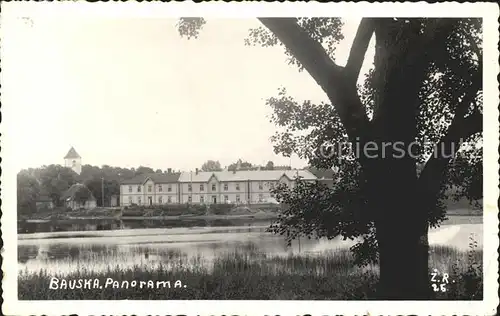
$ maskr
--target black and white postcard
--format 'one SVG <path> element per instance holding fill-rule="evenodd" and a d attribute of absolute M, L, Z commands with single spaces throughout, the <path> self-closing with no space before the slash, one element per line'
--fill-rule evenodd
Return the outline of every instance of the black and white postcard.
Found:
<path fill-rule="evenodd" d="M 72 314 L 157 315 L 295 315 L 494 314 L 498 303 L 498 215 L 499 181 L 498 6 L 491 3 L 293 3 L 95 2 L 2 2 L 1 39 L 1 152 L 3 313 L 10 315 Z"/>

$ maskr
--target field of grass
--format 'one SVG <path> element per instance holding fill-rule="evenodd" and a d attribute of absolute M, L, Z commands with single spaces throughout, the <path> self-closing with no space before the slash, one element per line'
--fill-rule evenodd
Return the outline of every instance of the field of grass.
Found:
<path fill-rule="evenodd" d="M 341 300 L 374 299 L 376 295 L 376 286 L 378 278 L 378 269 L 375 265 L 362 268 L 355 267 L 351 253 L 347 250 L 326 251 L 322 256 L 304 255 L 279 256 L 262 254 L 250 245 L 229 254 L 216 258 L 212 265 L 208 267 L 196 263 L 203 258 L 188 258 L 183 257 L 173 258 L 166 265 L 151 269 L 137 266 L 133 268 L 121 269 L 110 264 L 108 270 L 102 273 L 90 271 L 83 268 L 66 276 L 49 275 L 43 270 L 35 273 L 21 272 L 18 277 L 18 295 L 20 300 L 71 300 L 94 299 L 98 300 L 127 299 L 146 300 L 193 299 L 300 300 Z M 447 292 L 438 292 L 435 299 L 482 299 L 482 251 L 472 250 L 464 253 L 452 247 L 431 247 L 429 265 L 430 270 L 437 269 L 450 275 Z M 52 277 L 69 280 L 86 279 L 98 279 L 103 288 L 87 289 L 48 289 Z M 139 287 L 139 281 L 171 281 L 171 287 L 148 287 L 145 282 L 143 289 Z M 120 288 L 104 287 L 108 278 L 118 281 Z M 138 282 L 136 287 L 124 288 L 122 281 L 132 282 L 134 279 Z M 177 279 L 182 283 L 181 287 L 173 288 Z"/>

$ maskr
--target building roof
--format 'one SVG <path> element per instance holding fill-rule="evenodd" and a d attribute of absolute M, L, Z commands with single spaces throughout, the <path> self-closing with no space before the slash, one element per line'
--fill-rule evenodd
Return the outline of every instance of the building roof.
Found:
<path fill-rule="evenodd" d="M 71 148 L 68 152 L 64 158 L 64 159 L 68 159 L 81 158 L 81 157 L 72 146 Z"/>
<path fill-rule="evenodd" d="M 95 200 L 95 198 L 92 193 L 85 185 L 77 183 L 77 184 L 72 185 L 61 197 L 61 199 L 66 200 L 73 200 L 76 193 L 77 192 L 80 190 L 87 190 L 90 192 L 90 196 L 89 200 Z"/>
<path fill-rule="evenodd" d="M 152 180 L 155 183 L 175 183 L 178 181 L 180 173 L 149 173 L 147 174 L 143 174 L 139 175 L 127 180 L 121 181 L 121 184 L 141 184 L 145 182 L 148 178 Z"/>
<path fill-rule="evenodd" d="M 180 182 L 208 182 L 213 175 L 216 179 L 221 182 L 246 181 L 278 181 L 283 176 L 285 176 L 292 180 L 298 176 L 305 180 L 316 180 L 317 178 L 310 172 L 306 170 L 255 170 L 251 171 L 235 171 L 199 172 L 182 172 L 178 180 Z"/>
<path fill-rule="evenodd" d="M 308 170 L 312 173 L 319 179 L 333 180 L 336 176 L 336 172 L 334 170 L 330 169 L 323 169 L 311 168 Z"/>

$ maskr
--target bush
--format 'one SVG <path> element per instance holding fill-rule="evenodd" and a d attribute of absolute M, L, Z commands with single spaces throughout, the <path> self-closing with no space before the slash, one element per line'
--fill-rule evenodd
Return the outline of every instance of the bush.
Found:
<path fill-rule="evenodd" d="M 226 215 L 230 213 L 230 211 L 236 206 L 233 204 L 214 204 L 210 205 L 209 209 L 212 214 L 219 215 Z"/>
<path fill-rule="evenodd" d="M 202 265 L 200 257 L 186 258 L 181 253 L 170 250 L 162 254 L 169 262 L 169 266 L 161 264 L 153 268 L 138 265 L 133 267 L 122 268 L 111 263 L 106 271 L 99 272 L 83 269 L 72 272 L 64 277 L 72 279 L 98 278 L 103 285 L 108 277 L 118 281 L 143 280 L 171 280 L 173 287 L 175 280 L 180 280 L 186 288 L 169 289 L 138 288 L 108 288 L 82 291 L 67 289 L 53 291 L 46 289 L 51 277 L 45 270 L 31 273 L 21 271 L 18 277 L 18 295 L 21 300 L 95 299 L 152 299 L 203 299 L 207 300 L 226 299 L 271 299 L 275 300 L 320 299 L 326 300 L 337 299 L 364 299 L 372 296 L 377 279 L 375 273 L 352 270 L 352 258 L 347 251 L 328 255 L 323 258 L 294 256 L 274 256 L 261 253 L 255 245 L 247 244 L 238 250 L 217 256 L 209 266 Z M 64 275 L 55 275 L 56 278 Z"/>
<path fill-rule="evenodd" d="M 452 266 L 453 275 L 455 276 L 456 282 L 451 284 L 451 290 L 456 298 L 467 300 L 482 300 L 483 296 L 483 266 L 481 262 L 478 262 L 476 254 L 477 247 L 477 242 L 472 235 L 469 238 L 469 249 L 467 254 L 466 271 L 461 271 L 459 262 L 454 263 Z"/>
<path fill-rule="evenodd" d="M 188 287 L 168 291 L 143 288 L 109 288 L 84 291 L 65 289 L 54 291 L 48 290 L 47 285 L 53 275 L 44 270 L 34 272 L 20 271 L 18 277 L 18 295 L 20 300 L 103 299 L 111 300 L 122 299 L 200 299 L 209 300 L 220 299 L 245 300 L 258 299 L 287 300 L 360 300 L 377 298 L 376 290 L 379 279 L 378 266 L 362 268 L 356 267 L 352 253 L 346 249 L 327 251 L 320 256 L 314 255 L 299 255 L 277 256 L 261 252 L 257 244 L 247 243 L 240 246 L 237 250 L 217 255 L 211 263 L 204 264 L 202 258 L 198 257 L 189 258 L 179 250 L 168 249 L 158 253 L 169 262 L 168 266 L 161 263 L 157 266 L 151 266 L 147 263 L 129 267 L 115 266 L 113 258 L 123 258 L 118 253 L 108 258 L 108 270 L 99 272 L 86 269 L 78 269 L 64 276 L 69 279 L 90 279 L 97 278 L 104 282 L 107 277 L 120 281 L 143 280 L 180 280 Z M 459 262 L 470 264 L 464 273 L 463 266 L 456 267 L 459 278 L 437 299 L 456 300 L 482 299 L 482 277 L 473 267 L 481 260 L 481 251 L 475 251 L 472 241 L 470 256 L 470 262 L 466 262 L 466 254 L 456 249 L 431 246 L 431 265 L 444 264 L 442 271 L 454 271 L 451 267 L 452 258 L 460 259 Z M 450 280 L 457 276 L 451 276 Z"/>
<path fill-rule="evenodd" d="M 168 205 L 163 205 L 158 208 L 161 216 L 177 216 L 189 214 L 198 215 L 204 215 L 206 212 L 206 206 L 202 205 L 179 204 L 166 204 Z"/>
<path fill-rule="evenodd" d="M 129 209 L 124 209 L 122 212 L 122 216 L 143 216 L 144 214 L 144 209 L 140 208 L 134 208 L 130 207 Z"/>
<path fill-rule="evenodd" d="M 170 216 L 193 215 L 202 215 L 206 214 L 207 207 L 204 205 L 177 204 L 165 204 L 163 205 L 147 206 L 140 209 L 144 212 L 142 214 L 147 217 Z"/>

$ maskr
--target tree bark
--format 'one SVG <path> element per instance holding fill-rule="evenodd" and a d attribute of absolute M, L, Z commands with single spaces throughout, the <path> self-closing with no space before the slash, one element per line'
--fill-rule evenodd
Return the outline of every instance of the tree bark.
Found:
<path fill-rule="evenodd" d="M 372 137 L 378 148 L 377 157 L 365 169 L 370 187 L 369 202 L 374 213 L 377 242 L 379 247 L 380 279 L 378 294 L 380 299 L 424 300 L 430 298 L 432 293 L 429 284 L 428 264 L 429 250 L 427 238 L 428 228 L 428 212 L 420 202 L 422 198 L 418 183 L 415 158 L 410 152 L 417 133 L 416 115 L 418 107 L 418 94 L 425 76 L 427 64 L 426 58 L 419 58 L 411 55 L 414 49 L 415 41 L 410 40 L 413 32 L 412 25 L 401 24 L 387 19 L 377 20 L 376 31 L 375 71 L 376 81 L 375 112 L 372 122 Z"/>
<path fill-rule="evenodd" d="M 436 20 L 423 35 L 420 31 L 420 21 L 405 23 L 388 19 L 363 19 L 356 34 L 346 67 L 340 67 L 333 62 L 320 44 L 314 40 L 296 23 L 296 19 L 270 18 L 260 18 L 261 22 L 272 31 L 300 62 L 327 95 L 337 111 L 351 141 L 358 143 L 364 151 L 357 156 L 369 183 L 368 209 L 374 213 L 377 240 L 379 247 L 380 271 L 379 299 L 403 299 L 408 300 L 427 299 L 431 297 L 428 269 L 429 248 L 427 239 L 428 227 L 428 208 L 438 202 L 433 190 L 424 190 L 417 179 L 416 164 L 409 151 L 416 136 L 416 116 L 419 106 L 418 94 L 425 76 L 432 53 L 432 45 L 444 42 L 453 26 L 453 21 L 448 19 Z M 370 121 L 357 94 L 355 85 L 369 41 L 374 32 L 376 38 L 374 115 Z M 374 143 L 378 149 L 375 157 L 369 155 L 363 149 Z M 437 173 L 431 184 L 441 184 L 442 175 Z M 396 151 L 392 146 L 396 143 L 401 144 L 402 151 Z M 425 175 L 432 170 L 426 168 Z M 440 159 L 437 164 L 446 163 Z M 420 183 L 427 181 L 427 175 Z M 385 153 L 386 145 L 391 146 Z"/>
<path fill-rule="evenodd" d="M 376 226 L 379 245 L 380 271 L 380 280 L 378 292 L 378 298 L 386 300 L 428 300 L 431 296 L 431 289 L 429 285 L 429 275 L 428 268 L 429 248 L 426 229 L 419 232 L 415 230 L 405 229 L 398 227 L 388 227 L 380 224 Z M 397 211 L 401 211 L 400 207 Z"/>
<path fill-rule="evenodd" d="M 378 299 L 426 300 L 430 298 L 432 292 L 429 286 L 428 260 L 429 256 L 429 249 L 427 236 L 428 230 L 427 212 L 421 208 L 415 164 L 410 157 L 395 158 L 388 157 L 375 160 L 373 170 L 368 171 L 370 192 L 369 202 L 375 214 L 376 235 L 379 248 L 380 278 L 378 293 Z"/>

